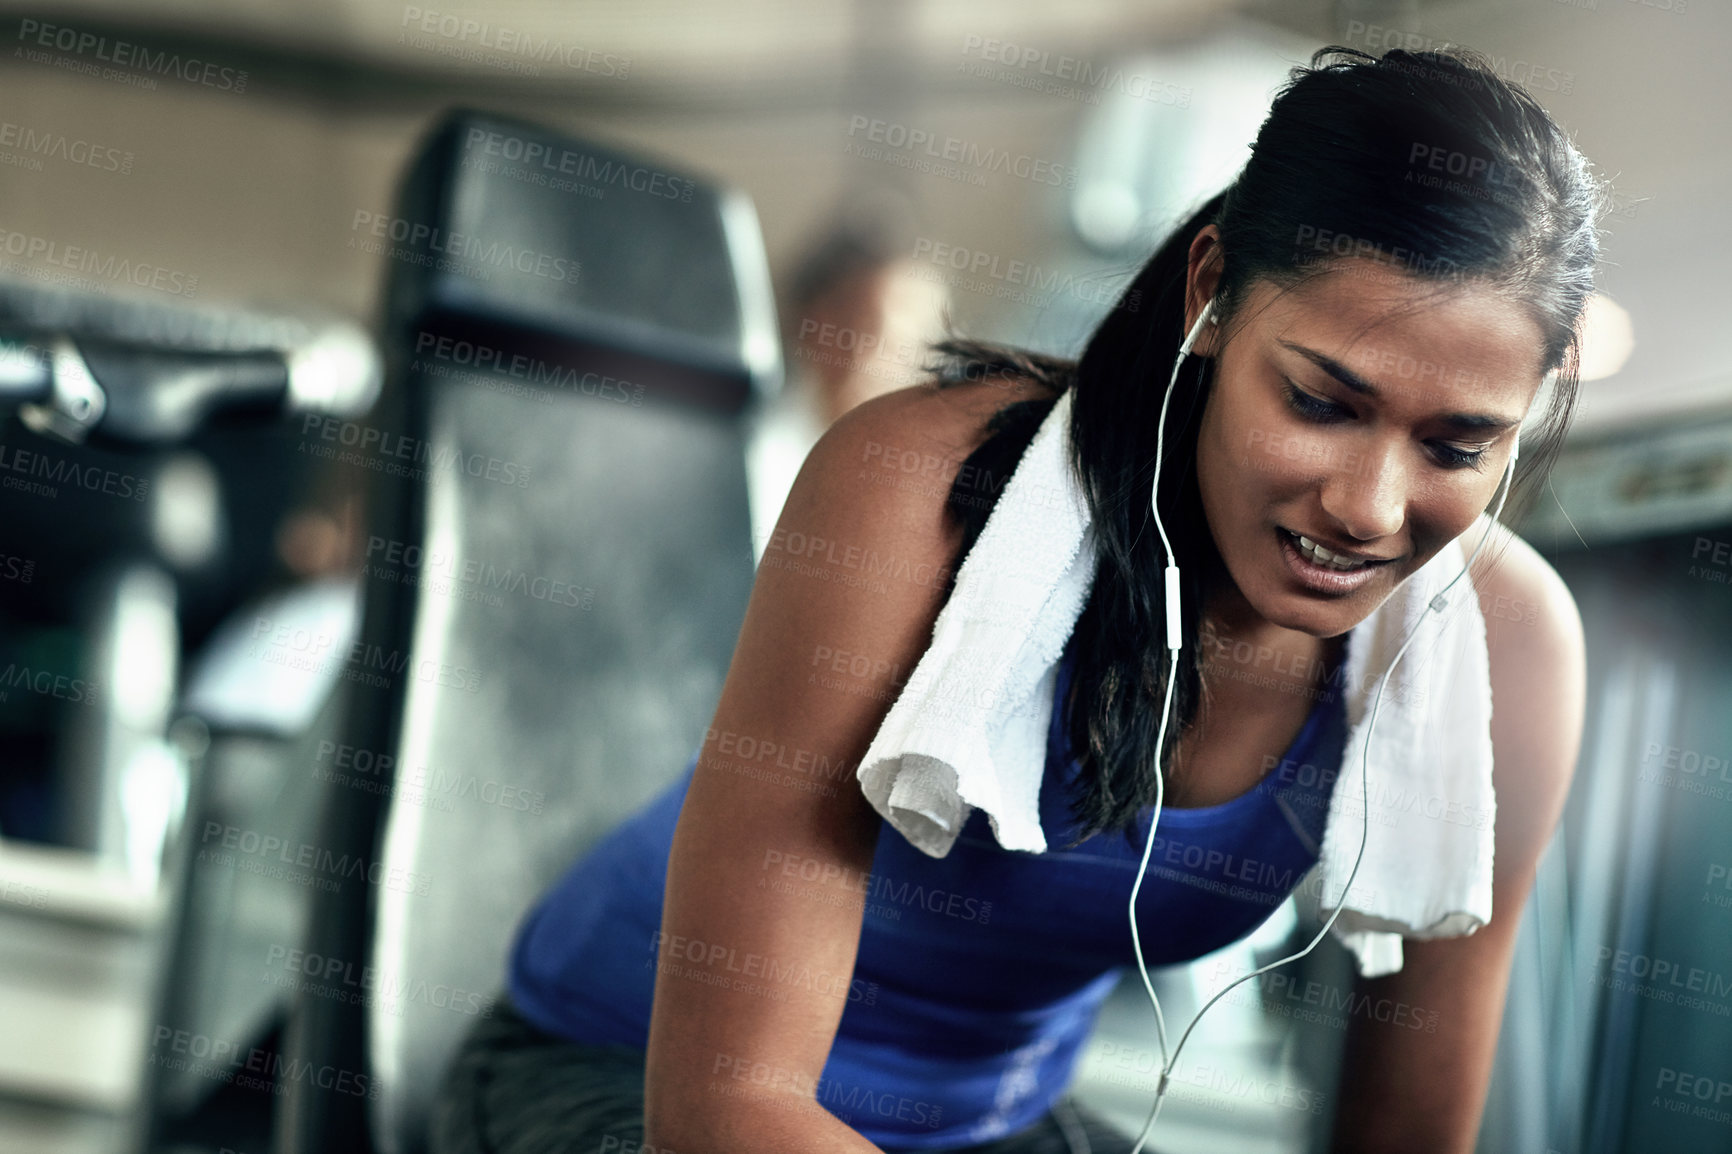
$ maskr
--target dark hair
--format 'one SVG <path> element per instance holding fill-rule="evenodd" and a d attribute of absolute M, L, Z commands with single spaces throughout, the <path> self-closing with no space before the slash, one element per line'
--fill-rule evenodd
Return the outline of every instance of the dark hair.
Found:
<path fill-rule="evenodd" d="M 1082 770 L 1069 803 L 1084 839 L 1103 830 L 1133 831 L 1137 814 L 1154 802 L 1157 726 L 1165 688 L 1163 552 L 1147 511 L 1156 421 L 1182 336 L 1189 247 L 1200 228 L 1218 226 L 1222 261 L 1215 308 L 1224 336 L 1257 281 L 1289 289 L 1356 256 L 1375 256 L 1444 290 L 1465 281 L 1492 288 L 1531 311 L 1544 335 L 1543 372 L 1558 372 L 1541 421 L 1527 433 L 1506 515 L 1512 521 L 1531 502 L 1566 434 L 1577 391 L 1580 318 L 1593 286 L 1605 189 L 1560 128 L 1523 89 L 1500 78 L 1481 55 L 1461 49 L 1372 55 L 1335 45 L 1320 50 L 1280 89 L 1238 179 L 1181 223 L 1131 281 L 1074 363 L 956 338 L 937 345 L 939 385 L 1000 374 L 1033 378 L 1058 391 L 1073 389 L 1072 462 L 1089 504 L 1100 559 L 1095 583 L 1078 624 L 1077 706 L 1065 718 Z M 1222 567 L 1200 502 L 1195 465 L 1200 415 L 1213 378 L 1213 358 L 1188 361 L 1173 392 L 1159 499 L 1183 576 L 1183 625 L 1189 659 L 1177 665 L 1176 717 L 1160 762 L 1164 765 L 1201 704 L 1201 657 L 1196 645 L 1205 585 Z M 964 548 L 972 544 L 991 509 L 962 486 L 962 477 L 1009 474 L 1053 400 L 1006 406 L 951 491 L 950 512 L 964 524 Z"/>

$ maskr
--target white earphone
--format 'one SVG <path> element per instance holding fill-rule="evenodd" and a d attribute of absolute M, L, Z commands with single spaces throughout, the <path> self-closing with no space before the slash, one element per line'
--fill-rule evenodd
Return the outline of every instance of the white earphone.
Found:
<path fill-rule="evenodd" d="M 1309 954 L 1322 941 L 1343 909 L 1365 852 L 1369 822 L 1369 801 L 1362 808 L 1362 835 L 1359 851 L 1337 905 L 1310 943 L 1298 952 L 1258 968 L 1228 984 L 1198 1010 L 1169 1057 L 1164 1018 L 1143 957 L 1136 916 L 1136 900 L 1147 867 L 1164 801 L 1164 772 L 1156 764 L 1156 799 L 1142 859 L 1127 908 L 1139 972 L 1155 1013 L 1162 1064 L 1152 1111 L 1131 1154 L 1140 1154 L 1158 1115 L 1180 1052 L 1203 1014 L 1237 985 Z M 1165 575 L 1167 649 L 1169 658 L 1165 700 L 1156 744 L 1157 760 L 1164 745 L 1172 708 L 1178 654 L 1182 646 L 1179 569 L 1159 511 L 1158 494 L 1164 451 L 1164 434 L 1169 403 L 1181 367 L 1206 323 L 1215 323 L 1215 298 L 1210 298 L 1181 344 L 1161 407 L 1154 475 L 1151 491 L 1151 510 L 1167 559 Z M 1369 715 L 1361 760 L 1361 792 L 1368 800 L 1368 750 L 1385 686 L 1423 620 L 1423 614 L 1406 636 L 1380 681 Z M 1427 603 L 1426 611 L 1440 611 L 1448 606 L 1447 594 L 1467 573 L 1492 531 L 1489 523 L 1460 572 Z M 1511 486 L 1519 451 L 1518 427 L 1491 519 L 1494 523 L 1501 514 Z"/>

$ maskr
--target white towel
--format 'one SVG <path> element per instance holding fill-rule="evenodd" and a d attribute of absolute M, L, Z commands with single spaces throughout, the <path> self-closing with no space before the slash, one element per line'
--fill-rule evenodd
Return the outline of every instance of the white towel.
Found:
<path fill-rule="evenodd" d="M 1058 663 L 1092 586 L 1097 560 L 1085 497 L 1068 464 L 1071 392 L 1065 391 L 1044 420 L 956 576 L 954 592 L 934 623 L 933 639 L 868 748 L 856 774 L 871 805 L 915 846 L 934 858 L 946 856 L 973 808 L 983 809 L 1001 846 L 1036 853 L 1047 849 L 1038 807 Z M 1458 937 L 1488 923 L 1492 910 L 1493 795 L 1489 676 L 1484 621 L 1469 577 L 1450 591 L 1448 607 L 1425 618 L 1383 695 L 1369 757 L 1370 819 L 1363 862 L 1332 932 L 1352 951 L 1364 976 L 1392 973 L 1402 966 L 1401 938 Z M 1400 585 L 1349 637 L 1346 700 L 1349 731 L 1317 866 L 1298 891 L 1298 900 L 1321 915 L 1340 904 L 1366 822 L 1359 763 L 1373 694 L 1400 643 L 1433 595 L 1461 570 L 1466 553 L 1459 537 Z M 1475 540 L 1487 523 L 1483 518 L 1463 536 Z"/>

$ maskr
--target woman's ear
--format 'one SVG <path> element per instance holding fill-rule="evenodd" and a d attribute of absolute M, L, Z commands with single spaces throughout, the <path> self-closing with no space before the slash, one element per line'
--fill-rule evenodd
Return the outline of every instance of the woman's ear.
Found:
<path fill-rule="evenodd" d="M 1195 324 L 1205 305 L 1215 297 L 1222 269 L 1222 251 L 1218 227 L 1212 224 L 1203 227 L 1192 240 L 1188 253 L 1187 278 L 1183 332 L 1188 333 Z M 1211 356 L 1217 354 L 1220 338 L 1220 318 L 1218 311 L 1212 314 L 1213 323 L 1204 326 L 1191 350 L 1194 355 Z"/>

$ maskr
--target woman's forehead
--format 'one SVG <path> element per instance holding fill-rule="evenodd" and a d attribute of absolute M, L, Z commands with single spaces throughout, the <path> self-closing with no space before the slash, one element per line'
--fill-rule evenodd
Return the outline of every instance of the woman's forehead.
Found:
<path fill-rule="evenodd" d="M 1254 287 L 1244 318 L 1274 354 L 1286 361 L 1308 362 L 1322 371 L 1335 365 L 1382 395 L 1409 400 L 1439 402 L 1446 396 L 1525 411 L 1542 382 L 1544 341 L 1538 321 L 1518 302 L 1481 281 L 1438 282 L 1378 269 L 1349 268 L 1321 275 L 1286 291 L 1264 283 Z M 1364 265 L 1376 262 L 1352 261 L 1343 265 Z"/>

